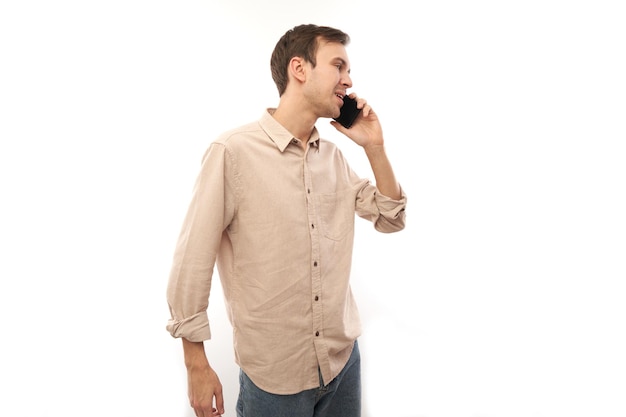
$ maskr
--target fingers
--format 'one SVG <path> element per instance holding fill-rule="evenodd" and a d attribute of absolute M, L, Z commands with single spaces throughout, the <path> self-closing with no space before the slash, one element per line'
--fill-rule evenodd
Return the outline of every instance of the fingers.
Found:
<path fill-rule="evenodd" d="M 357 100 L 357 108 L 362 109 L 363 116 L 366 117 L 369 115 L 372 110 L 371 106 L 367 104 L 367 102 L 364 98 L 359 98 L 355 93 L 351 93 L 348 95 L 352 98 Z"/>
<path fill-rule="evenodd" d="M 223 410 L 221 411 L 214 407 L 207 408 L 203 407 L 198 407 L 200 408 L 194 408 L 194 412 L 197 417 L 221 417 L 224 412 Z"/>
<path fill-rule="evenodd" d="M 213 410 L 218 414 L 215 415 L 222 416 L 220 415 L 224 413 L 224 401 L 222 392 L 221 388 L 214 393 L 215 397 L 215 404 L 217 408 Z"/>
<path fill-rule="evenodd" d="M 214 393 L 215 399 L 215 407 L 213 401 L 213 397 L 209 397 L 204 400 L 200 401 L 190 401 L 190 404 L 193 409 L 196 416 L 199 417 L 221 417 L 222 414 L 224 414 L 224 403 L 222 394 L 220 391 L 219 394 L 216 392 Z"/>
<path fill-rule="evenodd" d="M 333 120 L 331 120 L 330 123 L 332 126 L 340 132 L 346 134 L 347 130 L 345 127 L 344 127 L 339 123 Z"/>

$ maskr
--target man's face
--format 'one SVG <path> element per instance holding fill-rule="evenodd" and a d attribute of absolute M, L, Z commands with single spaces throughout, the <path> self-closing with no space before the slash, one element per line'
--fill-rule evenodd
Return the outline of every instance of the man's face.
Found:
<path fill-rule="evenodd" d="M 349 62 L 345 47 L 341 43 L 321 41 L 317 51 L 316 58 L 317 64 L 314 69 L 311 64 L 308 64 L 310 77 L 307 80 L 307 87 L 305 90 L 305 94 L 309 102 L 312 106 L 318 117 L 337 117 L 343 104 L 343 96 L 347 94 L 347 89 L 353 85 L 349 74 L 350 70 Z"/>

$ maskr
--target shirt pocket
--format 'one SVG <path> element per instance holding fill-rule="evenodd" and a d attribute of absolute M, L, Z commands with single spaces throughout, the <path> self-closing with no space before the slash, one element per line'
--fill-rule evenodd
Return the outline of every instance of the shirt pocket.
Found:
<path fill-rule="evenodd" d="M 350 197 L 350 192 L 343 193 L 323 194 L 319 196 L 320 206 L 320 222 L 322 235 L 327 238 L 333 240 L 341 240 L 352 234 L 354 228 L 355 206 L 354 199 Z"/>

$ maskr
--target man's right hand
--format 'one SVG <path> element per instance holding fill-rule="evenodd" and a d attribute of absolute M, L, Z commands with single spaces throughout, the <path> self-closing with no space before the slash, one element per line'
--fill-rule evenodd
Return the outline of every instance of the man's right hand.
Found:
<path fill-rule="evenodd" d="M 188 395 L 191 407 L 193 408 L 197 417 L 220 417 L 224 412 L 224 408 L 222 388 L 221 382 L 213 369 L 208 364 L 203 367 L 193 367 L 188 370 Z"/>
<path fill-rule="evenodd" d="M 206 355 L 203 342 L 191 342 L 183 338 L 183 346 L 188 378 L 188 395 L 190 403 L 197 417 L 220 417 L 224 412 L 224 406 L 222 386 L 218 376 L 209 364 Z"/>

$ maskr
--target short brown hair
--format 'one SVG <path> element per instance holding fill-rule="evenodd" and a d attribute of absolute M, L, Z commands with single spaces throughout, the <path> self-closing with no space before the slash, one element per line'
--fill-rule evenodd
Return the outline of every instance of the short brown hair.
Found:
<path fill-rule="evenodd" d="M 320 40 L 324 40 L 330 42 L 336 42 L 346 46 L 350 41 L 349 35 L 340 30 L 326 26 L 320 26 L 312 24 L 303 24 L 295 27 L 287 31 L 278 41 L 272 54 L 270 64 L 272 77 L 278 89 L 279 96 L 282 96 L 286 89 L 288 81 L 288 66 L 291 59 L 296 56 L 300 57 L 309 62 L 315 67 L 316 63 L 316 54 Z"/>

